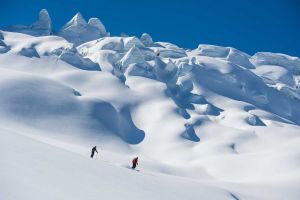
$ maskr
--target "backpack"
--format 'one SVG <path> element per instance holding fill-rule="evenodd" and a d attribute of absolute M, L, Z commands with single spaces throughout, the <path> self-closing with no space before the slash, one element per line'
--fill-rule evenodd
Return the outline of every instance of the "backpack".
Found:
<path fill-rule="evenodd" d="M 132 161 L 133 164 L 137 164 L 138 162 L 138 158 L 134 158 Z"/>

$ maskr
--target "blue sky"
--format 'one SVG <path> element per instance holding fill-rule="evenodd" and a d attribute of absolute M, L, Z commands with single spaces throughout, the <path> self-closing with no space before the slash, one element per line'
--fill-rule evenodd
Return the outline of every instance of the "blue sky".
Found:
<path fill-rule="evenodd" d="M 4 27 L 12 24 L 29 24 L 36 20 L 39 9 L 46 8 L 49 12 L 51 17 L 56 31 L 73 16 L 78 11 L 82 13 L 85 18 L 94 17 L 99 17 L 109 31 L 113 35 L 119 35 L 124 32 L 130 35 L 135 35 L 139 36 L 144 32 L 150 33 L 155 41 L 168 41 L 187 48 L 195 48 L 200 44 L 212 44 L 226 46 L 232 46 L 250 54 L 260 51 L 266 51 L 286 53 L 291 55 L 300 57 L 300 1 L 296 0 L 182 0 L 150 0 L 146 1 L 122 0 L 59 0 L 1 0 L 0 17 L 0 27 Z"/>

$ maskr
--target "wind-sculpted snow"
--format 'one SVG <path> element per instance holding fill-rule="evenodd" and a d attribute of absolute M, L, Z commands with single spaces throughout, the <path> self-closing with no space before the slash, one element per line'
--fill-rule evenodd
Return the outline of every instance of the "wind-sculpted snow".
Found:
<path fill-rule="evenodd" d="M 130 107 L 124 107 L 119 111 L 114 108 L 111 104 L 104 102 L 98 102 L 93 105 L 92 106 L 91 111 L 92 109 L 91 117 L 102 123 L 100 124 L 112 132 L 115 133 L 123 139 L 126 143 L 131 144 L 136 144 L 141 143 L 145 136 L 145 133 L 137 128 L 132 121 L 131 115 L 130 112 Z"/>
<path fill-rule="evenodd" d="M 197 49 L 198 52 L 199 50 L 199 54 L 197 55 L 212 57 L 227 57 L 230 51 L 230 48 L 223 47 L 211 45 L 199 45 Z"/>
<path fill-rule="evenodd" d="M 71 114 L 76 112 L 76 108 L 79 109 L 78 103 L 76 101 L 73 90 L 69 88 L 61 86 L 53 81 L 45 79 L 41 79 L 37 77 L 28 75 L 24 75 L 17 73 L 10 73 L 1 69 L 2 73 L 6 73 L 6 77 L 1 79 L 1 85 L 0 94 L 7 94 L 1 98 L 1 105 L 7 105 L 2 108 L 6 114 L 10 115 L 14 115 L 18 117 L 22 117 L 22 119 L 27 120 L 35 118 L 41 118 L 44 116 L 50 117 L 51 116 L 62 116 Z M 56 98 L 57 95 L 61 96 L 61 98 Z M 12 89 L 16 92 L 11 93 Z"/>
<path fill-rule="evenodd" d="M 98 29 L 101 33 L 103 36 L 107 36 L 108 34 L 106 31 L 106 29 L 102 22 L 97 18 L 90 18 L 88 22 L 88 24 L 94 27 L 98 28 Z"/>
<path fill-rule="evenodd" d="M 131 49 L 131 48 L 135 46 L 141 48 L 139 47 L 144 47 L 143 43 L 136 37 L 125 37 L 124 39 L 123 37 L 124 45 L 124 49 L 122 50 L 127 51 Z"/>
<path fill-rule="evenodd" d="M 6 77 L 1 79 L 0 84 L 0 92 L 3 96 L 0 101 L 2 106 L 0 112 L 2 118 L 6 117 L 9 119 L 18 119 L 20 124 L 24 123 L 24 124 L 43 129 L 53 130 L 54 129 L 45 122 L 48 120 L 57 120 L 56 125 L 63 125 L 65 119 L 69 118 L 68 123 L 69 128 L 66 128 L 65 131 L 72 131 L 72 129 L 80 128 L 80 126 L 90 126 L 93 131 L 100 129 L 108 131 L 115 134 L 129 144 L 136 144 L 142 142 L 145 133 L 137 128 L 132 121 L 130 113 L 130 105 L 122 107 L 118 110 L 110 103 L 103 101 L 97 101 L 82 97 L 82 95 L 76 90 L 53 80 L 30 75 L 23 73 L 16 73 L 4 70 L 1 70 L 1 73 L 5 73 Z M 79 119 L 75 117 L 73 116 L 80 116 Z M 9 92 L 13 90 L 15 91 L 13 93 Z"/>
<path fill-rule="evenodd" d="M 57 32 L 53 31 L 52 21 L 46 9 L 42 9 L 39 14 L 37 21 L 28 26 L 26 25 L 14 25 L 3 29 L 7 31 L 22 33 L 34 36 L 46 36 L 56 34 L 64 38 L 70 42 L 77 46 L 83 43 L 96 39 L 110 35 L 106 31 L 106 29 L 102 22 L 97 18 L 90 18 L 88 22 L 86 22 L 82 15 L 79 12 Z"/>
<path fill-rule="evenodd" d="M 300 147 L 300 93 L 299 58 L 281 54 L 261 52 L 251 56 L 234 48 L 200 44 L 196 49 L 186 49 L 167 42 L 157 42 L 148 34 L 143 34 L 140 38 L 126 35 L 110 37 L 100 19 L 92 18 L 87 22 L 79 13 L 58 32 L 52 30 L 52 23 L 48 13 L 42 10 L 38 21 L 30 26 L 13 26 L 12 32 L 0 31 L 0 144 L 2 155 L 0 161 L 0 196 L 10 200 L 19 197 L 25 199 L 118 199 L 127 197 L 133 199 L 196 199 L 283 200 L 299 200 L 300 166 Z M 137 155 L 140 159 L 139 172 L 128 170 L 130 162 Z M 97 145 L 99 152 L 93 159 L 89 159 L 90 147 Z"/>
<path fill-rule="evenodd" d="M 96 53 L 100 51 L 101 50 L 112 50 L 118 52 L 123 51 L 124 47 L 124 42 L 123 38 L 119 37 L 109 37 L 105 38 L 101 38 L 101 39 L 88 42 L 79 46 L 78 49 L 79 49 L 86 55 Z"/>
<path fill-rule="evenodd" d="M 34 36 L 46 36 L 52 34 L 52 22 L 47 10 L 43 9 L 39 12 L 38 20 L 31 25 L 27 26 L 23 25 L 16 25 L 9 27 L 5 28 L 4 30 L 13 32 L 17 32 L 26 34 Z"/>
<path fill-rule="evenodd" d="M 76 48 L 74 48 L 72 44 L 68 43 L 65 39 L 55 36 L 34 37 L 21 34 L 17 33 L 13 33 L 9 34 L 5 34 L 5 42 L 9 45 L 13 52 L 28 57 L 35 57 L 39 58 L 41 56 L 54 56 L 68 63 L 81 69 L 90 70 L 101 70 L 99 64 L 92 62 L 89 58 L 85 58 L 78 52 Z"/>
<path fill-rule="evenodd" d="M 106 36 L 107 34 L 105 28 L 101 22 L 97 19 L 93 18 L 89 20 L 89 23 L 87 23 L 80 13 L 77 13 L 68 23 L 64 25 L 58 33 L 59 36 L 63 37 L 70 42 L 77 46 L 83 43 Z"/>
<path fill-rule="evenodd" d="M 28 35 L 18 33 L 8 32 L 4 32 L 4 42 L 11 48 L 12 52 L 17 53 L 18 53 L 24 48 L 34 48 L 40 56 L 47 56 L 57 49 L 63 49 L 72 48 L 72 44 L 69 43 L 64 39 L 60 37 L 54 36 L 48 36 L 36 37 Z"/>
<path fill-rule="evenodd" d="M 204 56 L 219 58 L 222 58 L 227 60 L 233 63 L 244 67 L 249 69 L 253 69 L 254 67 L 250 61 L 249 62 L 250 56 L 236 49 L 228 47 L 223 47 L 211 45 L 199 45 L 195 53 L 197 53 L 197 55 Z"/>
<path fill-rule="evenodd" d="M 0 53 L 5 53 L 9 51 L 10 49 L 5 43 L 4 41 L 0 39 Z M 2 36 L 0 31 L 0 38 Z"/>
<path fill-rule="evenodd" d="M 153 45 L 153 41 L 152 37 L 148 34 L 147 33 L 143 33 L 140 39 L 143 44 L 147 47 L 149 47 Z"/>
<path fill-rule="evenodd" d="M 151 78 L 155 78 L 154 71 L 153 73 L 153 68 L 146 62 L 145 58 L 139 49 L 135 46 L 133 46 L 122 58 L 122 59 L 118 61 L 115 65 L 115 70 L 125 73 L 132 76 L 141 76 Z"/>
<path fill-rule="evenodd" d="M 80 69 L 89 70 L 93 70 L 97 71 L 101 70 L 99 64 L 97 63 L 92 62 L 89 58 L 86 58 L 82 57 L 82 55 L 78 53 L 76 48 L 72 48 L 70 49 L 57 49 L 57 50 L 53 52 L 53 54 L 58 55 L 60 59 L 70 64 L 79 68 Z"/>
<path fill-rule="evenodd" d="M 168 43 L 162 42 L 158 42 L 156 46 L 157 47 L 153 47 L 150 49 L 157 51 L 155 52 L 159 52 L 160 56 L 166 58 L 180 58 L 185 57 L 187 56 L 185 51 L 184 50 L 180 48 L 175 45 Z"/>
<path fill-rule="evenodd" d="M 178 75 L 177 77 L 178 68 L 173 62 L 172 60 L 168 60 L 167 64 L 166 62 L 165 64 L 160 58 L 156 58 L 155 60 L 155 64 L 154 68 L 156 76 L 158 80 L 164 82 L 168 85 L 172 85 L 176 83 L 177 79 Z"/>
<path fill-rule="evenodd" d="M 293 74 L 298 75 L 300 74 L 300 59 L 297 57 L 293 57 L 283 54 L 275 53 L 263 52 L 259 52 L 250 58 L 251 62 L 256 66 L 267 65 L 272 65 L 281 66 L 286 68 L 292 72 Z"/>
<path fill-rule="evenodd" d="M 145 61 L 143 56 L 141 52 L 138 47 L 134 46 L 123 56 L 123 57 L 119 62 L 120 68 L 125 71 L 126 69 L 129 65 L 134 63 L 135 64 L 148 65 Z"/>
<path fill-rule="evenodd" d="M 171 55 L 163 54 L 164 50 L 171 52 L 181 52 L 183 50 L 176 46 L 168 43 L 157 43 L 156 47 L 149 47 L 154 52 L 159 52 L 160 56 L 153 55 L 146 60 L 145 47 L 141 46 L 137 38 L 132 37 L 123 39 L 121 38 L 104 38 L 99 41 L 88 43 L 79 47 L 80 51 L 87 52 L 86 55 L 89 56 L 107 49 L 115 51 L 117 55 L 111 62 L 111 64 L 122 71 L 114 73 L 124 81 L 126 78 L 120 72 L 125 73 L 125 76 L 141 76 L 156 79 L 167 84 L 170 87 L 176 87 L 178 77 L 186 75 L 193 77 L 194 84 L 198 84 L 218 93 L 237 100 L 248 102 L 260 108 L 271 112 L 297 123 L 299 123 L 299 112 L 298 108 L 292 109 L 293 106 L 298 107 L 299 102 L 294 98 L 298 98 L 298 93 L 292 88 L 297 86 L 293 83 L 294 77 L 288 74 L 279 79 L 285 83 L 289 83 L 291 87 L 287 88 L 279 85 L 276 86 L 278 92 L 261 80 L 260 76 L 266 80 L 264 73 L 261 73 L 259 66 L 256 70 L 249 60 L 250 56 L 233 48 L 204 45 L 199 45 L 198 49 L 181 56 L 177 56 L 177 53 Z M 125 48 L 124 41 L 134 41 L 134 47 L 128 50 Z M 185 117 L 190 116 L 180 108 L 179 113 Z M 280 70 L 270 70 L 275 73 L 280 73 Z M 281 107 L 277 106 L 280 101 Z M 272 74 L 268 72 L 268 77 Z M 165 59 L 166 55 L 169 60 Z M 187 55 L 191 55 L 190 59 Z M 275 102 L 273 98 L 277 99 Z"/>
<path fill-rule="evenodd" d="M 292 72 L 285 68 L 280 66 L 270 65 L 262 65 L 253 70 L 256 74 L 263 78 L 264 82 L 270 85 L 275 85 L 278 83 L 282 83 L 291 87 L 295 87 L 296 86 L 296 82 L 295 80 Z"/>
<path fill-rule="evenodd" d="M 300 99 L 300 69 L 300 59 L 296 57 L 293 57 L 283 54 L 263 52 L 259 52 L 252 56 L 250 60 L 256 67 L 256 69 L 252 71 L 261 77 L 262 77 L 265 83 L 270 86 L 281 92 L 291 99 Z"/>
<path fill-rule="evenodd" d="M 290 98 L 283 93 L 277 91 L 269 87 L 257 76 L 252 72 L 234 65 L 231 65 L 221 60 L 217 61 L 217 59 L 213 65 L 211 63 L 211 59 L 208 60 L 203 57 L 198 57 L 199 66 L 194 68 L 192 72 L 194 81 L 196 83 L 224 96 L 241 101 L 248 102 L 262 109 L 269 111 L 299 124 L 300 110 L 300 101 Z M 218 66 L 218 69 L 215 67 Z"/>
<path fill-rule="evenodd" d="M 36 31 L 40 33 L 40 35 L 48 35 L 52 34 L 52 22 L 50 17 L 47 11 L 48 10 L 42 9 L 39 14 L 39 17 L 37 22 L 33 23 L 31 28 Z"/>

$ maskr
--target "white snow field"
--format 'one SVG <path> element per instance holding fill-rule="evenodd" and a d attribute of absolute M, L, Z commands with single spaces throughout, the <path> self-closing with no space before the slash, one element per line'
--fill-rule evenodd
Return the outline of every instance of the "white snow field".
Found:
<path fill-rule="evenodd" d="M 46 10 L 41 10 L 38 21 L 29 26 L 20 25 L 3 28 L 0 34 L 0 200 L 81 200 L 118 199 L 199 200 L 300 200 L 300 59 L 283 54 L 259 52 L 252 56 L 230 47 L 203 45 L 194 50 L 181 48 L 168 42 L 155 42 L 148 33 L 138 37 L 130 36 L 126 37 L 110 36 L 100 19 L 92 18 L 87 22 L 79 13 L 58 32 L 53 31 L 50 16 Z M 131 160 L 138 155 L 139 159 L 138 171 L 130 169 Z M 91 160 L 90 155 L 91 148 L 97 144 L 99 153 Z"/>

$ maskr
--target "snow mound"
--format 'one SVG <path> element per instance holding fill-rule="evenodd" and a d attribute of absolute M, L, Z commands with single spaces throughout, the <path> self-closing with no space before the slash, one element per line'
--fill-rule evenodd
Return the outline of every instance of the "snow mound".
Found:
<path fill-rule="evenodd" d="M 258 107 L 266 110 L 293 121 L 299 125 L 299 121 L 298 118 L 300 114 L 300 110 L 298 110 L 299 101 L 293 99 L 289 99 L 284 93 L 278 92 L 272 88 L 268 87 L 261 78 L 257 76 L 248 70 L 221 60 L 217 60 L 212 58 L 198 57 L 196 62 L 198 62 L 200 66 L 194 67 L 190 74 L 193 78 L 194 85 L 200 85 L 225 96 L 250 103 Z"/>
<path fill-rule="evenodd" d="M 133 46 L 140 47 L 144 47 L 144 44 L 136 37 L 125 37 L 123 38 L 124 44 L 124 51 L 126 51 L 130 50 Z"/>
<path fill-rule="evenodd" d="M 69 49 L 64 49 L 61 51 L 60 51 L 61 49 L 57 49 L 58 51 L 53 52 L 54 54 L 59 56 L 60 59 L 72 65 L 81 69 L 86 70 L 100 71 L 101 69 L 98 63 L 95 63 L 88 58 L 87 58 L 82 57 L 82 55 L 78 53 L 76 48 L 73 48 Z"/>
<path fill-rule="evenodd" d="M 20 124 L 34 127 L 41 130 L 46 129 L 55 131 L 56 127 L 52 123 L 61 126 L 65 123 L 63 120 L 69 118 L 68 123 L 64 128 L 64 132 L 76 134 L 80 130 L 86 129 L 86 134 L 90 134 L 97 130 L 103 130 L 102 135 L 107 134 L 107 137 L 116 136 L 121 138 L 125 142 L 129 144 L 136 144 L 141 142 L 145 136 L 144 132 L 136 127 L 132 119 L 129 105 L 117 108 L 110 103 L 103 100 L 98 100 L 87 98 L 83 98 L 79 91 L 66 85 L 48 78 L 44 78 L 24 73 L 8 72 L 2 69 L 1 72 L 5 73 L 6 77 L 1 79 L 0 84 L 0 91 L 3 96 L 0 101 L 1 105 L 6 105 L 0 109 L 0 118 L 7 117 L 8 121 L 18 120 Z M 48 120 L 52 121 L 49 125 L 47 122 Z M 12 89 L 16 92 L 9 93 Z M 62 98 L 57 98 L 58 95 Z"/>
<path fill-rule="evenodd" d="M 56 36 L 46 36 L 36 37 L 24 34 L 19 33 L 7 32 L 3 32 L 4 40 L 5 43 L 11 48 L 12 52 L 17 53 L 18 53 L 24 48 L 34 48 L 40 56 L 45 55 L 43 56 L 51 55 L 53 51 L 56 51 L 56 49 L 63 49 L 72 48 L 73 45 L 69 43 L 63 38 Z"/>
<path fill-rule="evenodd" d="M 217 58 L 222 58 L 227 60 L 233 63 L 244 67 L 249 69 L 253 69 L 254 67 L 250 61 L 249 62 L 250 56 L 236 49 L 229 47 L 225 47 L 210 45 L 199 45 L 196 51 L 199 52 L 196 54 L 203 56 L 205 56 Z"/>
<path fill-rule="evenodd" d="M 115 66 L 121 71 L 124 73 L 124 71 L 127 75 L 134 76 L 141 76 L 150 78 L 154 78 L 153 68 L 145 61 L 144 57 L 139 49 L 139 48 L 134 45 L 123 57 L 122 59 L 117 62 Z"/>
<path fill-rule="evenodd" d="M 154 66 L 156 76 L 158 80 L 166 83 L 167 84 L 172 85 L 176 83 L 177 81 L 177 75 L 178 69 L 176 65 L 171 61 L 173 60 L 169 60 L 167 61 L 169 62 L 165 63 L 158 57 L 156 57 L 155 60 L 155 68 Z"/>
<path fill-rule="evenodd" d="M 143 44 L 147 47 L 151 47 L 149 46 L 153 45 L 153 41 L 151 36 L 149 34 L 145 33 L 143 33 L 140 39 Z"/>
<path fill-rule="evenodd" d="M 124 73 L 128 76 L 140 76 L 150 78 L 154 78 L 155 76 L 154 72 L 153 71 L 153 67 L 147 63 L 145 59 L 143 53 L 145 52 L 142 53 L 139 48 L 134 45 L 119 61 L 114 64 L 114 66 L 116 70 L 115 72 L 121 79 L 125 81 L 126 77 L 125 79 Z"/>
<path fill-rule="evenodd" d="M 186 57 L 186 53 L 185 52 L 180 50 L 164 49 L 159 49 L 160 55 L 161 57 L 168 58 L 179 58 Z"/>
<path fill-rule="evenodd" d="M 218 46 L 212 45 L 199 45 L 197 49 L 199 51 L 199 55 L 203 56 L 214 57 L 227 57 L 230 51 L 230 48 Z"/>
<path fill-rule="evenodd" d="M 121 66 L 122 71 L 125 71 L 127 67 L 131 64 L 136 64 L 147 65 L 147 64 L 144 59 L 142 54 L 137 46 L 134 45 L 124 56 L 119 62 L 120 68 Z"/>
<path fill-rule="evenodd" d="M 102 38 L 98 40 L 91 41 L 83 44 L 77 47 L 85 54 L 93 54 L 98 52 L 101 50 L 111 50 L 119 52 L 119 51 L 123 51 L 124 47 L 124 42 L 122 37 L 105 37 L 107 38 Z"/>
<path fill-rule="evenodd" d="M 6 199 L 100 199 L 129 199 L 214 199 L 219 200 L 230 199 L 251 200 L 280 199 L 299 200 L 300 181 L 300 140 L 299 129 L 300 121 L 299 58 L 281 54 L 257 53 L 252 57 L 234 48 L 209 45 L 201 45 L 195 50 L 184 49 L 167 42 L 154 42 L 150 35 L 144 34 L 139 38 L 133 36 L 109 37 L 103 24 L 97 18 L 91 18 L 88 22 L 78 14 L 62 28 L 63 36 L 37 36 L 21 33 L 0 31 L 0 59 L 0 151 L 5 153 L 0 160 L 0 194 Z M 49 28 L 50 18 L 44 10 L 31 31 L 39 29 L 36 33 Z M 138 155 L 140 160 L 137 171 L 129 170 L 130 161 Z M 90 148 L 97 145 L 100 153 L 90 159 Z M 24 26 L 22 30 L 30 30 Z M 119 191 L 112 194 L 112 190 Z"/>
<path fill-rule="evenodd" d="M 300 59 L 297 57 L 293 57 L 283 54 L 277 53 L 263 52 L 259 52 L 250 58 L 251 62 L 256 66 L 267 65 L 272 65 L 281 66 L 286 68 L 296 75 L 300 75 Z"/>
<path fill-rule="evenodd" d="M 1 94 L 6 94 L 1 97 L 1 105 L 7 105 L 1 108 L 1 113 L 4 114 L 4 113 L 11 118 L 20 118 L 18 119 L 25 122 L 29 121 L 33 122 L 35 121 L 31 119 L 35 119 L 46 120 L 45 117 L 53 117 L 57 118 L 70 115 L 73 113 L 76 113 L 80 106 L 78 102 L 76 102 L 76 98 L 74 94 L 74 90 L 70 88 L 57 83 L 53 81 L 19 73 L 8 73 L 2 69 L 2 73 L 6 72 L 6 77 L 1 79 L 1 85 L 0 90 Z M 58 94 L 61 98 L 55 98 Z M 9 92 L 12 90 L 16 91 L 13 93 Z"/>
<path fill-rule="evenodd" d="M 278 83 L 283 83 L 292 87 L 295 86 L 295 82 L 292 72 L 287 69 L 283 67 L 274 65 L 262 65 L 260 66 L 254 70 L 254 72 L 265 80 L 265 82 L 271 85 L 275 85 Z"/>
<path fill-rule="evenodd" d="M 155 59 L 156 55 L 154 51 L 152 49 L 144 47 L 140 47 L 139 49 L 141 52 L 143 56 L 146 61 L 150 61 Z"/>
<path fill-rule="evenodd" d="M 253 69 L 255 68 L 249 60 L 250 58 L 250 56 L 236 49 L 232 48 L 230 48 L 230 51 L 227 57 L 225 58 L 229 61 L 233 63 L 244 67 L 248 69 Z"/>
<path fill-rule="evenodd" d="M 77 50 L 73 45 L 69 43 L 64 39 L 60 37 L 56 36 L 47 36 L 35 37 L 22 34 L 18 33 L 10 33 L 4 32 L 4 38 L 5 42 L 9 45 L 13 52 L 27 57 L 34 57 L 38 58 L 41 56 L 55 56 L 60 59 L 78 68 L 85 70 L 100 70 L 99 64 L 93 62 L 88 58 L 84 58 Z"/>
<path fill-rule="evenodd" d="M 72 43 L 77 46 L 83 43 L 103 37 L 107 35 L 106 30 L 104 26 L 100 20 L 95 18 L 91 18 L 88 24 L 86 21 L 82 16 L 80 13 L 77 13 L 71 20 L 64 25 L 58 33 L 59 36 L 63 37 L 68 41 Z"/>
<path fill-rule="evenodd" d="M 186 57 L 187 55 L 184 49 L 180 48 L 177 46 L 176 45 L 164 42 L 157 42 L 156 44 L 160 45 L 156 47 L 151 47 L 155 52 L 159 52 L 159 54 L 161 57 L 168 58 L 179 58 Z"/>
<path fill-rule="evenodd" d="M 299 77 L 300 73 L 300 59 L 296 57 L 292 57 L 284 54 L 280 54 L 264 52 L 260 52 L 255 54 L 255 55 L 251 57 L 251 62 L 256 65 L 257 69 L 253 70 L 254 73 L 263 78 L 264 82 L 270 86 L 281 92 L 290 98 L 296 99 L 300 99 L 300 89 L 299 91 L 300 81 Z"/>

